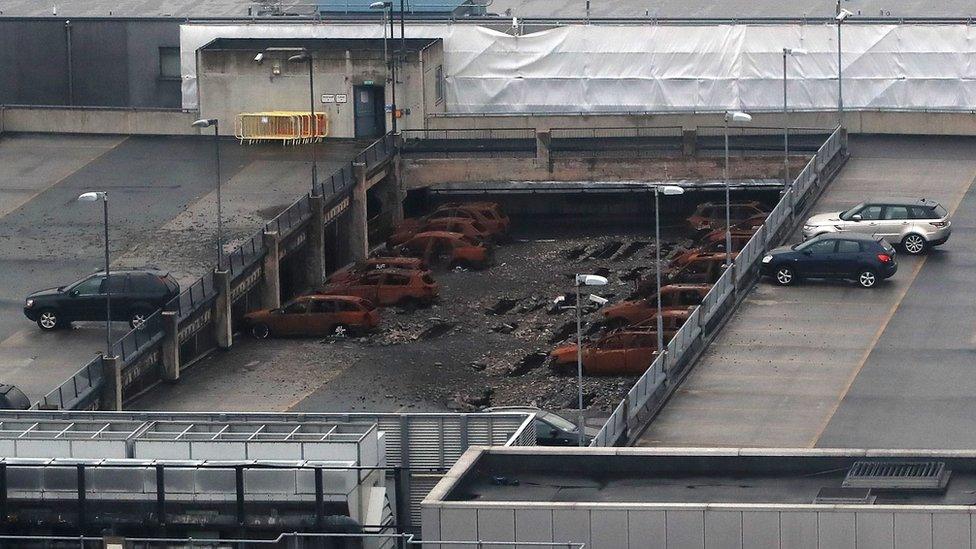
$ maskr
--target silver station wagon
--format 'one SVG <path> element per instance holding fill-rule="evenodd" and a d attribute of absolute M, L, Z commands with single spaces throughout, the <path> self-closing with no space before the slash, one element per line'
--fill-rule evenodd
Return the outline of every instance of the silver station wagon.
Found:
<path fill-rule="evenodd" d="M 840 232 L 855 232 L 880 237 L 892 244 L 901 246 L 906 253 L 916 255 L 925 252 L 929 247 L 941 245 L 947 241 L 951 233 L 951 221 L 947 210 L 937 202 L 928 199 L 908 200 L 893 199 L 891 200 L 875 200 L 861 203 L 845 211 L 814 215 L 806 221 L 802 229 L 803 237 L 808 239 L 822 234 Z"/>

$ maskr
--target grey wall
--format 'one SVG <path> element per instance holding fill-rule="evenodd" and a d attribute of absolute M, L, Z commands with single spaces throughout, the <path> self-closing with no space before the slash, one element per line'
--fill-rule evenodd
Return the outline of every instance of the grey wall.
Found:
<path fill-rule="evenodd" d="M 0 104 L 103 106 L 156 108 L 180 108 L 180 81 L 160 80 L 158 72 L 158 47 L 179 47 L 179 21 L 171 20 L 80 19 L 71 20 L 71 64 L 72 98 L 69 99 L 66 20 L 59 18 L 40 18 L 30 19 L 10 18 L 0 20 Z"/>

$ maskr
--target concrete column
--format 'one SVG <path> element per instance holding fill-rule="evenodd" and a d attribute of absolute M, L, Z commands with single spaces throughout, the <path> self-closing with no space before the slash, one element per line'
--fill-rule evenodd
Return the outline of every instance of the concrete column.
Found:
<path fill-rule="evenodd" d="M 320 196 L 310 196 L 311 218 L 308 229 L 308 238 L 305 255 L 306 259 L 305 283 L 310 288 L 318 288 L 324 281 L 326 276 L 325 259 L 325 227 L 324 198 Z"/>
<path fill-rule="evenodd" d="M 353 163 L 353 170 L 356 181 L 351 197 L 348 216 L 349 229 L 348 234 L 350 254 L 350 260 L 355 261 L 363 260 L 368 257 L 369 246 L 368 241 L 368 228 L 366 194 L 366 165 L 362 163 Z"/>
<path fill-rule="evenodd" d="M 403 179 L 402 158 L 400 152 L 401 148 L 399 146 L 393 160 L 392 184 L 394 191 L 394 203 L 389 206 L 393 208 L 393 214 L 392 219 L 394 226 L 404 220 L 403 202 L 406 198 L 406 186 Z M 402 141 L 398 137 L 398 143 Z"/>
<path fill-rule="evenodd" d="M 541 164 L 548 166 L 551 172 L 552 167 L 551 160 L 551 130 L 536 130 L 536 155 L 537 161 Z"/>
<path fill-rule="evenodd" d="M 281 300 L 279 265 L 279 234 L 275 231 L 265 231 L 263 234 L 263 242 L 266 252 L 263 261 L 263 276 L 261 284 L 261 308 L 272 309 L 280 307 Z"/>
<path fill-rule="evenodd" d="M 684 129 L 682 133 L 682 155 L 690 157 L 696 156 L 697 152 L 697 129 Z"/>
<path fill-rule="evenodd" d="M 229 271 L 224 271 L 214 270 L 214 281 L 217 292 L 217 296 L 214 307 L 213 324 L 217 346 L 221 349 L 229 349 L 232 344 L 232 316 L 231 311 L 232 301 L 230 293 L 230 275 Z"/>
<path fill-rule="evenodd" d="M 107 410 L 122 411 L 122 402 L 123 404 L 121 370 L 122 364 L 118 357 L 108 357 L 102 356 L 102 362 L 103 374 L 107 382 L 103 389 L 101 397 L 100 409 Z"/>
<path fill-rule="evenodd" d="M 173 311 L 163 311 L 161 314 L 164 334 L 162 342 L 162 379 L 165 381 L 178 381 L 180 373 L 180 361 L 178 325 L 179 320 L 177 312 Z"/>
<path fill-rule="evenodd" d="M 841 143 L 841 150 L 844 154 L 848 154 L 848 131 L 845 127 L 841 127 L 839 136 Z"/>

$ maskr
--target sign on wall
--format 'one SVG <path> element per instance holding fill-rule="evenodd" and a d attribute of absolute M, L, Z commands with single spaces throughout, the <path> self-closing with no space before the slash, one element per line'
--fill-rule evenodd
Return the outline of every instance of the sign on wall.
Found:
<path fill-rule="evenodd" d="M 336 94 L 335 98 L 335 102 L 338 103 L 346 103 L 347 101 L 347 95 L 345 94 Z"/>
<path fill-rule="evenodd" d="M 336 95 L 334 94 L 322 94 L 321 98 L 321 102 L 324 103 L 335 103 L 336 101 Z"/>

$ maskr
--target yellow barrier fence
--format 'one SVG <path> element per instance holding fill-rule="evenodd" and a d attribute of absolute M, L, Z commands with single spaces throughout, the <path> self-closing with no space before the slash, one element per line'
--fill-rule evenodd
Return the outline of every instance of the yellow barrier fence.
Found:
<path fill-rule="evenodd" d="M 294 145 L 311 143 L 328 136 L 329 128 L 329 120 L 325 113 L 316 113 L 314 125 L 310 113 L 286 111 L 271 111 L 267 112 L 247 113 L 240 113 L 235 122 L 235 135 L 242 144 L 271 141 L 280 141 L 284 145 L 290 144 Z"/>

